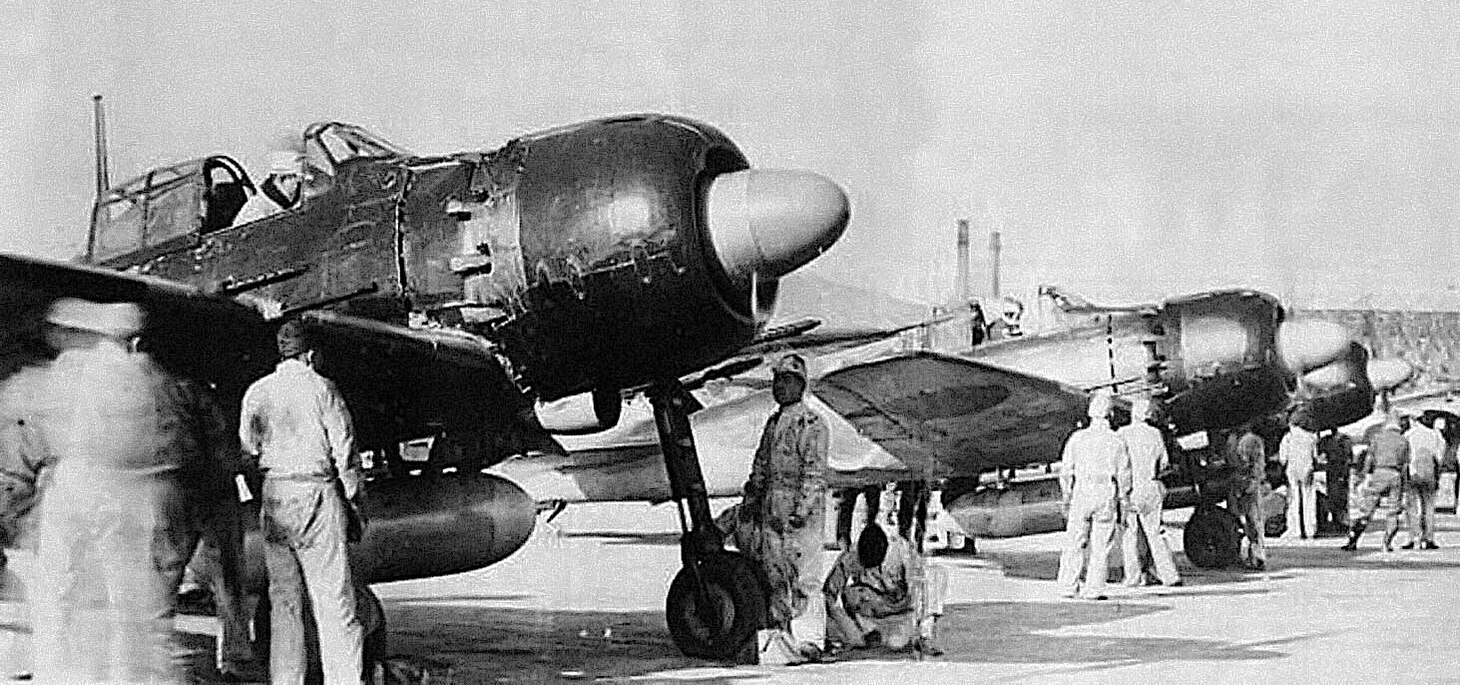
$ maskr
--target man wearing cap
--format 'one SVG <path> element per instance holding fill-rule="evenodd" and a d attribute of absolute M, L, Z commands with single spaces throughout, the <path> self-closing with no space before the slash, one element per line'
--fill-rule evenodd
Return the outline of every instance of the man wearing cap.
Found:
<path fill-rule="evenodd" d="M 36 678 L 52 682 L 126 681 L 171 682 L 179 676 L 171 670 L 169 646 L 177 585 L 201 534 L 212 530 L 210 502 L 225 491 L 228 476 L 219 461 L 232 443 L 216 421 L 219 415 L 193 385 L 169 375 L 129 345 L 141 328 L 142 312 L 134 303 L 105 304 L 65 298 L 54 303 L 48 316 L 48 341 L 60 353 L 50 365 L 20 373 L 6 387 L 1 461 L 25 466 L 17 471 L 29 477 L 40 502 L 32 599 Z M 224 655 L 251 659 L 242 607 L 227 600 L 240 597 L 236 583 L 231 596 L 220 595 L 220 614 L 224 621 Z"/>
<path fill-rule="evenodd" d="M 1445 449 L 1445 440 L 1439 431 L 1426 425 L 1416 416 L 1405 435 L 1410 447 L 1410 461 L 1406 494 L 1410 527 L 1410 539 L 1402 548 L 1413 549 L 1416 545 L 1425 550 L 1439 549 L 1434 540 L 1435 504 L 1440 460 Z"/>
<path fill-rule="evenodd" d="M 1129 506 L 1123 513 L 1125 518 L 1122 546 L 1125 586 L 1137 586 L 1143 577 L 1139 542 L 1145 541 L 1153 559 L 1157 577 L 1164 586 L 1178 586 L 1182 584 L 1171 552 L 1164 538 L 1161 519 L 1165 493 L 1164 485 L 1158 478 L 1168 465 L 1168 457 L 1164 437 L 1159 429 L 1149 423 L 1151 404 L 1149 399 L 1141 397 L 1132 401 L 1130 424 L 1117 430 L 1116 434 L 1124 444 L 1129 462 L 1132 484 Z"/>
<path fill-rule="evenodd" d="M 1279 443 L 1278 458 L 1284 466 L 1288 489 L 1285 537 L 1298 536 L 1301 540 L 1316 536 L 1317 528 L 1316 493 L 1314 489 L 1314 476 L 1317 453 L 1317 436 L 1303 427 L 1304 413 L 1296 410 L 1290 418 L 1288 430 Z"/>
<path fill-rule="evenodd" d="M 1392 551 L 1392 542 L 1399 529 L 1399 513 L 1402 509 L 1403 492 L 1407 479 L 1410 450 L 1409 442 L 1400 432 L 1400 423 L 1397 415 L 1389 412 L 1379 430 L 1373 432 L 1369 439 L 1369 449 L 1364 468 L 1368 474 L 1359 489 L 1360 507 L 1351 525 L 1348 541 L 1340 549 L 1356 552 L 1358 540 L 1365 530 L 1370 519 L 1377 511 L 1385 514 L 1389 520 L 1383 544 L 1384 552 Z"/>
<path fill-rule="evenodd" d="M 274 685 L 302 685 L 307 662 L 303 612 L 306 592 L 315 618 L 324 679 L 328 683 L 359 683 L 363 677 L 363 630 L 358 615 L 347 545 L 356 512 L 354 506 L 363 490 L 363 472 L 354 450 L 352 419 L 335 385 L 314 370 L 315 354 L 302 323 L 294 319 L 281 326 L 276 337 L 281 360 L 273 373 L 253 383 L 244 395 L 238 435 L 246 452 L 255 455 L 264 474 L 261 521 L 270 587 L 272 622 L 270 673 Z"/>
<path fill-rule="evenodd" d="M 767 420 L 747 481 L 737 542 L 742 552 L 762 567 L 770 582 L 770 609 L 772 625 L 788 627 L 803 656 L 817 659 L 825 645 L 825 607 L 820 594 L 823 578 L 822 551 L 829 435 L 828 424 L 803 401 L 809 379 L 804 358 L 794 354 L 781 358 L 773 368 L 772 393 L 779 407 Z"/>
<path fill-rule="evenodd" d="M 1228 501 L 1229 506 L 1243 522 L 1244 533 L 1249 542 L 1244 565 L 1250 570 L 1261 570 L 1265 568 L 1266 553 L 1265 546 L 1265 515 L 1263 505 L 1263 484 L 1266 479 L 1266 443 L 1256 432 L 1254 420 L 1243 425 L 1241 432 L 1231 435 L 1228 441 L 1228 459 L 1234 469 Z"/>
<path fill-rule="evenodd" d="M 1062 553 L 1057 580 L 1062 596 L 1073 597 L 1078 593 L 1084 599 L 1104 600 L 1108 560 L 1119 507 L 1131 497 L 1131 473 L 1125 445 L 1110 425 L 1111 394 L 1102 388 L 1092 395 L 1088 410 L 1090 425 L 1071 434 L 1064 447 L 1061 463 L 1060 482 L 1067 521 L 1065 546 Z M 1082 569 L 1085 575 L 1085 585 L 1080 589 L 1079 580 Z"/>
<path fill-rule="evenodd" d="M 270 154 L 269 175 L 259 185 L 259 191 L 251 197 L 235 219 L 235 224 L 243 224 L 263 218 L 278 212 L 292 209 L 298 205 L 302 196 L 302 154 L 295 150 L 277 150 Z"/>

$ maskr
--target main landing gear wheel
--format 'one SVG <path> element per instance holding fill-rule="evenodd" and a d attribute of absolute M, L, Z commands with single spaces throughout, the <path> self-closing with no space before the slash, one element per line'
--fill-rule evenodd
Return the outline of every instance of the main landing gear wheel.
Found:
<path fill-rule="evenodd" d="M 1237 516 L 1223 508 L 1212 505 L 1203 505 L 1198 507 L 1186 525 L 1183 535 L 1183 542 L 1186 555 L 1196 566 L 1204 568 L 1219 568 L 1233 565 L 1239 561 L 1240 547 L 1242 534 L 1240 521 Z"/>
<path fill-rule="evenodd" d="M 653 407 L 672 497 L 677 501 L 682 531 L 681 558 L 684 565 L 671 584 L 666 601 L 666 617 L 673 641 L 687 655 L 729 662 L 754 662 L 756 631 L 763 627 L 769 610 L 767 584 L 758 568 L 742 555 L 724 550 L 722 532 L 716 527 L 708 502 L 708 494 L 695 447 L 689 415 L 702 407 L 677 380 L 652 386 L 647 393 Z"/>
<path fill-rule="evenodd" d="M 743 662 L 754 655 L 756 631 L 764 625 L 768 610 L 765 584 L 756 568 L 745 558 L 733 552 L 721 552 L 707 557 L 696 564 L 697 568 L 683 567 L 671 583 L 666 601 L 666 619 L 674 643 L 686 655 L 727 662 Z"/>

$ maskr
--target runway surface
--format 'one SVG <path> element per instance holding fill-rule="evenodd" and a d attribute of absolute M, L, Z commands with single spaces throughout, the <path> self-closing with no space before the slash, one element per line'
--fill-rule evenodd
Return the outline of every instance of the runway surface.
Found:
<path fill-rule="evenodd" d="M 569 508 L 553 526 L 540 526 L 523 550 L 497 566 L 459 576 L 376 585 L 388 611 L 392 652 L 451 666 L 456 683 L 629 682 L 633 683 L 1144 682 L 1460 682 L 1460 644 L 1453 629 L 1460 601 L 1460 524 L 1454 515 L 1440 515 L 1439 551 L 1378 553 L 1379 533 L 1367 534 L 1357 555 L 1338 550 L 1341 539 L 1273 541 L 1267 572 L 1201 571 L 1177 556 L 1187 587 L 1112 591 L 1108 602 L 1059 599 L 1054 585 L 1060 536 L 1051 534 L 1006 540 L 980 540 L 978 556 L 938 556 L 935 561 L 952 571 L 948 607 L 939 627 L 947 656 L 917 661 L 913 655 L 879 651 L 846 653 L 835 663 L 791 667 L 725 666 L 679 655 L 664 625 L 663 595 L 678 566 L 677 519 L 671 506 L 600 504 Z M 181 617 L 180 624 L 201 654 L 209 651 L 217 625 L 209 618 Z M 1180 547 L 1180 528 L 1167 535 Z M 1184 518 L 1183 512 L 1168 512 L 1168 521 Z"/>
<path fill-rule="evenodd" d="M 1186 588 L 1113 589 L 1110 602 L 1059 600 L 1054 586 L 1060 535 L 980 541 L 978 556 L 937 557 L 952 572 L 948 610 L 940 625 L 946 657 L 922 660 L 888 652 L 850 653 L 834 664 L 787 667 L 725 667 L 678 655 L 663 624 L 663 594 L 678 567 L 677 520 L 672 507 L 623 504 L 581 506 L 566 511 L 552 528 L 540 528 L 522 551 L 496 567 L 454 577 L 379 586 L 391 622 L 393 650 L 452 664 L 459 682 L 546 682 L 599 680 L 652 683 L 1125 682 L 1452 682 L 1460 679 L 1460 644 L 1453 629 L 1460 601 L 1460 526 L 1453 515 L 1441 515 L 1440 551 L 1379 553 L 1379 533 L 1368 534 L 1358 555 L 1337 550 L 1340 539 L 1274 541 L 1268 572 L 1200 571 L 1178 556 Z M 1180 528 L 1167 534 L 1180 547 Z"/>

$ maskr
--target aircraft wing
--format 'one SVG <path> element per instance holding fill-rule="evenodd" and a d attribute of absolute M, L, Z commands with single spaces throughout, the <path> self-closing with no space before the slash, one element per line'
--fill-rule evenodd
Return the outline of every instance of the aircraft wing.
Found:
<path fill-rule="evenodd" d="M 318 362 L 322 373 L 336 381 L 354 415 L 359 449 L 370 449 L 395 440 L 429 435 L 444 428 L 469 426 L 473 431 L 490 427 L 541 445 L 551 442 L 539 431 L 533 432 L 517 419 L 528 403 L 485 341 L 448 330 L 423 330 L 320 311 L 301 314 L 320 349 Z M 56 299 L 73 297 L 102 302 L 136 302 L 147 314 L 142 339 L 145 350 L 164 366 L 184 376 L 215 385 L 226 406 L 236 407 L 249 383 L 270 372 L 277 358 L 274 346 L 276 323 L 240 300 L 171 281 L 72 264 L 0 254 L 0 379 L 51 356 L 43 336 L 47 311 Z"/>
<path fill-rule="evenodd" d="M 1088 395 L 1073 386 L 976 361 L 926 352 L 911 352 L 834 371 L 813 382 L 812 393 L 864 436 L 903 463 L 906 475 L 935 477 L 970 476 L 998 467 L 1013 467 L 1059 460 L 1064 442 L 1084 413 Z M 888 476 L 870 470 L 856 479 L 880 483 Z"/>
<path fill-rule="evenodd" d="M 7 377 L 25 365 L 46 359 L 51 355 L 43 337 L 45 317 L 52 302 L 70 296 L 100 302 L 136 302 L 147 312 L 147 323 L 143 335 L 149 353 L 165 366 L 186 375 L 230 389 L 262 374 L 273 362 L 272 331 L 259 312 L 233 299 L 214 296 L 190 286 L 98 268 L 11 255 L 0 255 L 0 377 Z"/>

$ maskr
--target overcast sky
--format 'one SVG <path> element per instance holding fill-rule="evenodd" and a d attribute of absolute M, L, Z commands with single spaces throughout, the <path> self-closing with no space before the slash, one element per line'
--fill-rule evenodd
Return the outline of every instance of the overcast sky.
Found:
<path fill-rule="evenodd" d="M 218 152 L 232 154 L 258 173 L 272 142 L 319 118 L 356 122 L 420 153 L 492 148 L 519 134 L 552 125 L 627 111 L 671 111 L 703 119 L 725 130 L 758 166 L 808 167 L 840 181 L 853 197 L 853 220 L 845 239 L 813 266 L 818 275 L 932 303 L 952 296 L 955 219 L 975 220 L 975 284 L 984 287 L 987 230 L 1002 227 L 1007 288 L 1057 282 L 1101 300 L 1136 300 L 1216 286 L 1255 286 L 1309 305 L 1460 306 L 1460 183 L 1460 11 L 1453 3 L 1347 2 L 1216 3 L 663 1 L 656 0 L 468 2 L 457 0 L 203 3 L 157 0 L 141 3 L 20 1 L 1 4 L 9 35 L 0 51 L 0 250 L 65 258 L 80 249 L 92 197 L 90 93 L 108 98 L 113 182 L 162 163 Z"/>

